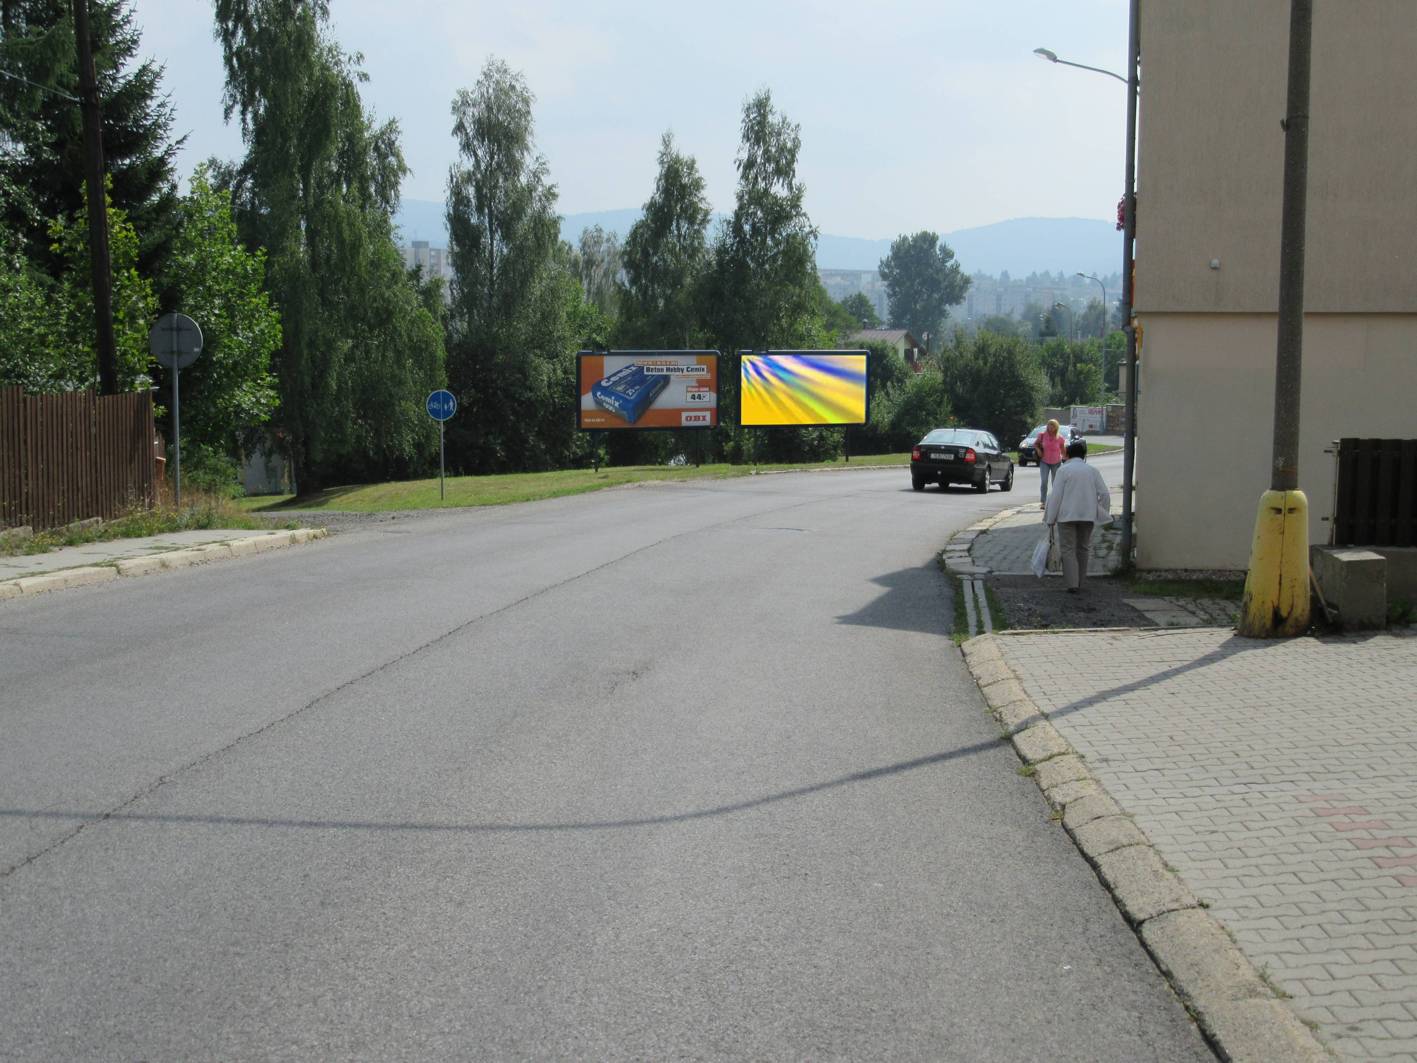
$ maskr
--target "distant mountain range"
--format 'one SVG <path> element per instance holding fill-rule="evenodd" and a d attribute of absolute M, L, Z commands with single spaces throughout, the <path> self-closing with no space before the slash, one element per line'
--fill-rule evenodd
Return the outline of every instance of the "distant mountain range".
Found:
<path fill-rule="evenodd" d="M 1106 276 L 1120 270 L 1121 240 L 1113 221 L 1075 218 L 1019 218 L 941 234 L 966 272 L 997 275 L 1005 271 L 1018 278 L 1034 272 L 1095 273 Z M 820 269 L 875 270 L 890 248 L 891 239 L 872 239 L 821 233 L 818 241 L 817 262 Z M 405 199 L 396 219 L 404 240 L 426 240 L 436 246 L 447 246 L 443 203 Z M 569 215 L 562 218 L 561 237 L 576 244 L 583 230 L 596 224 L 623 237 L 642 212 L 638 209 L 626 209 Z"/>

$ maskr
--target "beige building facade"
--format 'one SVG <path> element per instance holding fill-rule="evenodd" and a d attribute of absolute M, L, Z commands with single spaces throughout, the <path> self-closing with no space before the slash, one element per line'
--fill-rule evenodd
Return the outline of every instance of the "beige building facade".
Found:
<path fill-rule="evenodd" d="M 1245 568 L 1258 500 L 1270 482 L 1275 363 L 1289 0 L 1187 0 L 1183 4 L 1142 0 L 1140 27 L 1143 57 L 1138 166 L 1138 227 L 1134 302 L 1142 330 L 1137 473 L 1137 561 L 1141 568 Z M 1315 0 L 1312 72 L 1300 466 L 1300 485 L 1311 502 L 1310 542 L 1327 542 L 1334 464 L 1325 449 L 1340 436 L 1417 438 L 1417 81 L 1410 68 L 1417 51 L 1417 3 L 1412 0 Z"/>

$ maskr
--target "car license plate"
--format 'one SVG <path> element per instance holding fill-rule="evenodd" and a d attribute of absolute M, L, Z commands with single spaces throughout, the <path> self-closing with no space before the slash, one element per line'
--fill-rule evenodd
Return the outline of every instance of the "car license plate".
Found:
<path fill-rule="evenodd" d="M 955 455 L 950 452 L 937 451 L 934 456 L 936 460 L 946 461 L 950 461 L 954 460 Z"/>

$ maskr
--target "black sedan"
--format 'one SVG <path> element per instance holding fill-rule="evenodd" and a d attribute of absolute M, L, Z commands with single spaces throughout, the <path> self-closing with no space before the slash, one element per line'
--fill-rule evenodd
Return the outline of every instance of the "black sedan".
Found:
<path fill-rule="evenodd" d="M 1012 490 L 1014 475 L 1014 462 L 1003 450 L 993 435 L 983 430 L 960 428 L 933 429 L 913 448 L 910 466 L 913 489 L 921 491 L 928 482 L 938 482 L 943 490 L 950 483 L 970 484 L 976 491 L 987 492 L 991 483 L 998 483 L 1004 491 Z"/>
<path fill-rule="evenodd" d="M 1041 462 L 1037 452 L 1037 439 L 1046 429 L 1046 425 L 1040 425 L 1020 441 L 1018 452 L 1018 465 L 1026 466 L 1031 463 L 1036 465 Z M 1082 437 L 1082 433 L 1070 425 L 1064 425 L 1059 427 L 1059 433 L 1063 438 L 1064 449 L 1071 442 Z"/>

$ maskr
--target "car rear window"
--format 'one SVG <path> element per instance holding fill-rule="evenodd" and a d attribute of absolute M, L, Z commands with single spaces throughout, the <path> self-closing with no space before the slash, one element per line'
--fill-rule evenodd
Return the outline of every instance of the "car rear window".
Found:
<path fill-rule="evenodd" d="M 938 429 L 930 432 L 921 442 L 928 444 L 960 444 L 972 446 L 977 445 L 978 434 L 973 431 L 954 429 Z"/>

